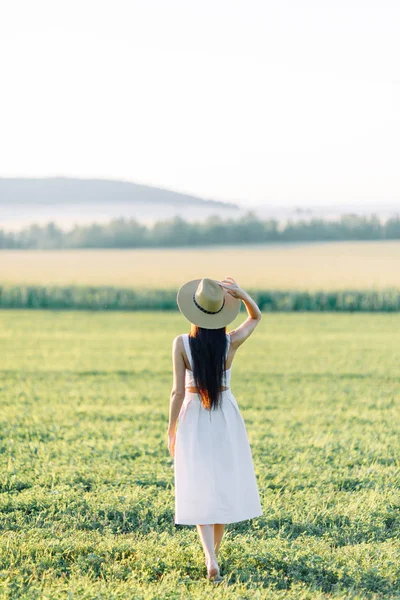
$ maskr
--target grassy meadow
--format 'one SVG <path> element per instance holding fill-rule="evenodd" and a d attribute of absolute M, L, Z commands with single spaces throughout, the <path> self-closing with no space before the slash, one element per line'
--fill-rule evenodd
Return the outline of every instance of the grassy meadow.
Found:
<path fill-rule="evenodd" d="M 53 284 L 102 285 L 137 288 L 175 289 L 191 278 L 208 276 L 219 280 L 231 275 L 242 287 L 283 290 L 323 290 L 400 288 L 400 241 L 326 242 L 223 246 L 125 250 L 28 250 L 0 251 L 0 283 L 5 284 Z"/>
<path fill-rule="evenodd" d="M 258 328 L 238 352 L 233 363 L 232 387 L 248 429 L 264 516 L 228 526 L 220 550 L 220 566 L 226 582 L 215 588 L 207 581 L 202 548 L 194 527 L 174 525 L 173 463 L 167 449 L 169 395 L 172 381 L 171 342 L 177 334 L 188 331 L 188 324 L 179 313 L 117 313 L 30 311 L 1 311 L 0 316 L 1 357 L 0 598 L 41 599 L 245 599 L 400 598 L 400 454 L 399 450 L 400 348 L 400 314 L 265 314 Z M 241 316 L 227 330 L 240 324 Z"/>

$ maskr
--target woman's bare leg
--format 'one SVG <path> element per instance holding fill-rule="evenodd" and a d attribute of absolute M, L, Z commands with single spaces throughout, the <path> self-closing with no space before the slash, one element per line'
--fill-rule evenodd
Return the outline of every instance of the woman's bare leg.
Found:
<path fill-rule="evenodd" d="M 208 573 L 212 576 L 218 572 L 218 563 L 214 547 L 214 525 L 196 525 L 202 545 L 205 556 Z"/>
<path fill-rule="evenodd" d="M 214 524 L 214 545 L 215 555 L 218 556 L 218 554 L 219 548 L 221 543 L 225 528 L 225 524 Z"/>

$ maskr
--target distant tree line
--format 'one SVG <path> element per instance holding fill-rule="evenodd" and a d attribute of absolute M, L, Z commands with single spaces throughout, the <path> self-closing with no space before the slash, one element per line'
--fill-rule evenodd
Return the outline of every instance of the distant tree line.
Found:
<path fill-rule="evenodd" d="M 176 296 L 176 289 L 133 289 L 99 286 L 64 286 L 0 285 L 0 309 L 94 310 L 99 311 L 129 311 L 148 310 L 177 311 Z M 290 312 L 294 311 L 309 312 L 400 312 L 400 289 L 370 290 L 312 291 L 287 291 L 250 289 L 249 293 L 263 312 Z M 246 312 L 242 304 L 240 311 Z"/>
<path fill-rule="evenodd" d="M 63 230 L 53 223 L 42 226 L 32 225 L 18 232 L 0 231 L 0 249 L 120 248 L 170 247 L 282 242 L 338 241 L 355 240 L 391 240 L 400 239 L 400 215 L 394 216 L 382 222 L 376 215 L 366 216 L 348 214 L 335 221 L 316 219 L 294 221 L 290 220 L 282 226 L 276 219 L 259 220 L 251 210 L 245 215 L 238 219 L 229 219 L 223 220 L 217 216 L 212 216 L 202 222 L 190 222 L 178 217 L 168 220 L 160 221 L 151 226 L 147 226 L 134 219 L 116 219 L 106 224 L 95 224 L 84 226 L 76 226 L 68 231 Z"/>

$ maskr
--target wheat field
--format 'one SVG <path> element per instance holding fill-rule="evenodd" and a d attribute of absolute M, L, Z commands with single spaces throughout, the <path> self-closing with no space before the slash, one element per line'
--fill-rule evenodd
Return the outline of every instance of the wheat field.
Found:
<path fill-rule="evenodd" d="M 356 242 L 339 242 L 229 246 L 212 246 L 197 248 L 111 250 L 0 251 L 0 283 L 111 285 L 134 288 L 176 288 L 187 280 L 208 276 L 219 280 L 231 275 L 243 287 L 266 289 L 297 290 L 364 289 L 394 287 L 400 288 L 400 241 L 382 241 Z"/>

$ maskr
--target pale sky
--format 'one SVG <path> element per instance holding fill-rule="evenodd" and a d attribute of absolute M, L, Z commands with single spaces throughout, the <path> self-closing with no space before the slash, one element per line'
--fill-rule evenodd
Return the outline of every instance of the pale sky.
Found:
<path fill-rule="evenodd" d="M 106 0 L 0 0 L 0 176 L 69 176 L 123 179 L 192 193 L 207 198 L 250 204 L 311 204 L 315 205 L 374 202 L 400 203 L 400 0 Z"/>

